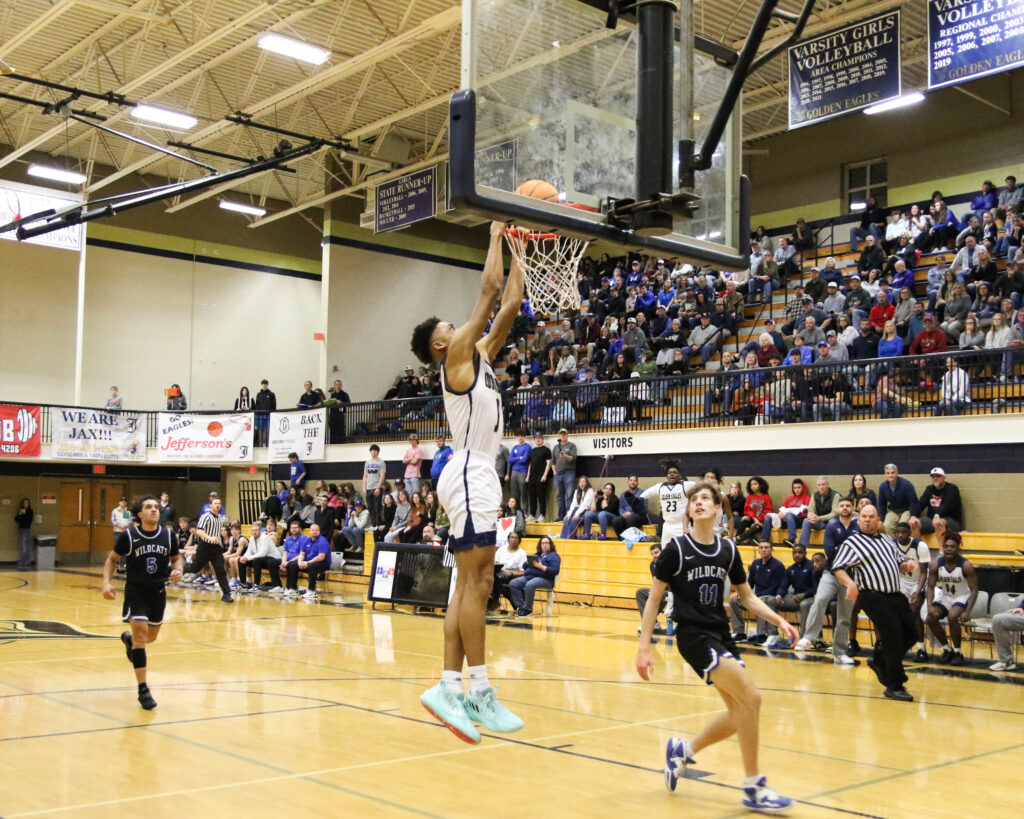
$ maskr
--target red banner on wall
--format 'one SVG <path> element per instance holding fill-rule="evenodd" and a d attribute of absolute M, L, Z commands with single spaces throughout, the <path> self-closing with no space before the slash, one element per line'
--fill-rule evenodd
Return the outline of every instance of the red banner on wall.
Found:
<path fill-rule="evenodd" d="M 0 456 L 25 457 L 41 457 L 41 408 L 37 406 L 2 404 L 0 408 Z"/>

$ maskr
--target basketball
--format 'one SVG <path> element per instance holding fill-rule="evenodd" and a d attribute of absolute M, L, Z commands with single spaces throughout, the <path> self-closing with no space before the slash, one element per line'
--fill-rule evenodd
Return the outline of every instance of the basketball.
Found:
<path fill-rule="evenodd" d="M 518 194 L 553 202 L 559 201 L 558 190 L 547 181 L 536 179 L 532 180 L 528 180 L 519 186 L 516 191 Z"/>
<path fill-rule="evenodd" d="M 221 423 L 216 421 L 208 423 L 208 434 L 212 437 L 216 437 L 220 435 L 223 431 L 223 427 Z"/>

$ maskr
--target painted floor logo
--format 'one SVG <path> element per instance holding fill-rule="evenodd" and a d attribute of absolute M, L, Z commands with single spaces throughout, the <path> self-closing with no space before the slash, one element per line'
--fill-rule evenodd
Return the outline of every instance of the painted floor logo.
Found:
<path fill-rule="evenodd" d="M 95 634 L 84 632 L 77 628 L 63 622 L 39 620 L 0 619 L 0 645 L 20 640 L 33 639 L 56 639 L 79 638 L 102 639 L 117 639 L 108 635 Z"/>

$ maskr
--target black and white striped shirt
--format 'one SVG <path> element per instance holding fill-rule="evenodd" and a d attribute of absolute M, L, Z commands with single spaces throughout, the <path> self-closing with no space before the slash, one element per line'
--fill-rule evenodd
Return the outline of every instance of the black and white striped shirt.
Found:
<path fill-rule="evenodd" d="M 854 532 L 843 541 L 833 562 L 832 571 L 840 569 L 848 571 L 852 568 L 855 570 L 854 579 L 860 589 L 884 593 L 900 593 L 899 568 L 906 559 L 893 539 L 884 533 L 870 535 L 860 532 Z"/>
<path fill-rule="evenodd" d="M 221 530 L 223 525 L 226 525 L 226 516 L 220 515 L 214 515 L 210 510 L 201 515 L 197 523 L 197 528 L 214 538 L 219 542 L 221 537 Z"/>

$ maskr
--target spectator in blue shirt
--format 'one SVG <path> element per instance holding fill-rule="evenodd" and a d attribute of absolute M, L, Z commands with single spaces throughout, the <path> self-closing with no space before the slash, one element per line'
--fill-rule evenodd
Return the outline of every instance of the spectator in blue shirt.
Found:
<path fill-rule="evenodd" d="M 785 565 L 773 556 L 773 547 L 769 541 L 761 540 L 758 545 L 759 558 L 752 562 L 748 574 L 748 583 L 759 598 L 774 611 L 777 611 L 777 600 L 784 597 L 788 585 Z M 730 601 L 732 625 L 735 640 L 747 639 L 742 616 L 743 607 L 738 598 Z M 759 617 L 756 622 L 756 635 L 749 640 L 755 644 L 765 643 L 769 635 L 777 635 L 777 628 Z"/>
<path fill-rule="evenodd" d="M 625 284 L 627 288 L 639 286 L 643 278 L 643 272 L 640 261 L 632 261 L 631 269 L 626 278 Z"/>
<path fill-rule="evenodd" d="M 436 488 L 439 479 L 446 465 L 453 455 L 452 447 L 447 444 L 443 435 L 439 435 L 436 440 L 436 450 L 431 461 L 430 474 L 433 484 Z"/>
<path fill-rule="evenodd" d="M 980 223 L 983 219 L 984 213 L 993 210 L 997 204 L 997 194 L 991 181 L 985 180 L 982 185 L 981 192 L 972 199 L 971 204 L 971 209 L 977 217 Z"/>
<path fill-rule="evenodd" d="M 300 460 L 297 452 L 291 452 L 288 456 L 290 463 L 289 471 L 290 481 L 290 485 L 294 488 L 299 489 L 303 488 L 307 475 L 306 465 Z"/>
<path fill-rule="evenodd" d="M 298 571 L 302 570 L 306 571 L 308 580 L 308 587 L 303 597 L 307 599 L 314 599 L 317 595 L 317 579 L 326 575 L 331 563 L 331 557 L 330 544 L 327 538 L 322 535 L 319 526 L 315 523 L 310 526 L 310 533 L 302 550 L 295 561 L 289 563 L 287 567 L 288 588 L 297 588 Z"/>
<path fill-rule="evenodd" d="M 819 577 L 811 561 L 807 560 L 805 547 L 798 543 L 792 547 L 793 564 L 786 569 L 785 579 L 786 591 L 783 596 L 776 599 L 777 611 L 798 611 L 800 633 L 804 634 L 808 613 L 813 605 L 818 585 Z M 770 648 L 780 643 L 779 637 L 766 640 L 765 647 Z"/>
<path fill-rule="evenodd" d="M 289 522 L 289 534 L 285 539 L 283 545 L 283 555 L 280 569 L 286 573 L 288 587 L 283 590 L 285 596 L 298 596 L 297 581 L 299 568 L 298 563 L 309 543 L 309 539 L 301 532 L 301 522 L 297 519 Z"/>
<path fill-rule="evenodd" d="M 898 523 L 909 521 L 912 510 L 918 502 L 916 491 L 911 483 L 906 479 L 899 476 L 897 465 L 890 463 L 884 467 L 885 478 L 878 490 L 878 507 L 879 517 L 883 520 L 886 532 L 893 538 L 895 534 L 895 528 Z"/>
<path fill-rule="evenodd" d="M 527 565 L 522 576 L 514 578 L 509 585 L 509 596 L 517 610 L 516 617 L 523 617 L 532 614 L 534 597 L 537 589 L 552 589 L 556 578 L 560 571 L 560 557 L 557 553 L 554 542 L 550 536 L 544 535 L 538 539 L 537 553 L 529 557 Z"/>
<path fill-rule="evenodd" d="M 512 448 L 509 456 L 510 474 L 506 479 L 510 480 L 510 497 L 515 497 L 520 508 L 524 507 L 525 501 L 525 487 L 526 475 L 528 470 L 531 447 L 525 440 L 525 433 L 520 429 L 516 435 L 517 442 Z"/>

